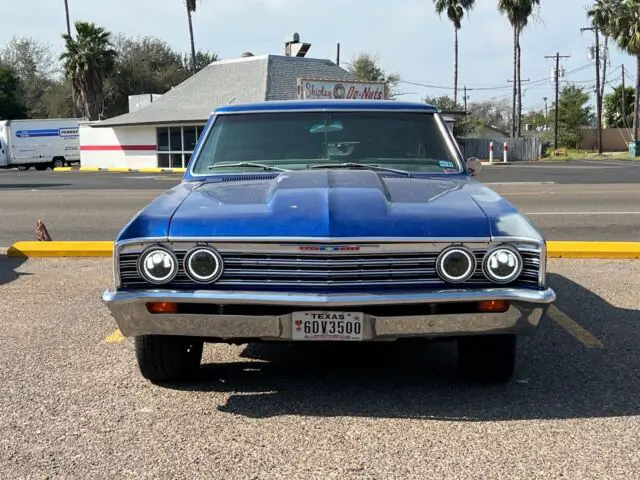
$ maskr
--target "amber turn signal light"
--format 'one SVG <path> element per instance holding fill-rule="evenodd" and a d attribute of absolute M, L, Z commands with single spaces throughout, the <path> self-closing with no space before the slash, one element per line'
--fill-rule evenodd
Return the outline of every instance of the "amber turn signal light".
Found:
<path fill-rule="evenodd" d="M 478 310 L 482 312 L 496 312 L 501 313 L 507 311 L 509 307 L 509 302 L 504 300 L 490 300 L 488 301 L 482 301 L 478 303 Z"/>
<path fill-rule="evenodd" d="M 151 302 L 146 304 L 149 313 L 156 314 L 172 314 L 178 312 L 178 304 L 173 302 Z"/>

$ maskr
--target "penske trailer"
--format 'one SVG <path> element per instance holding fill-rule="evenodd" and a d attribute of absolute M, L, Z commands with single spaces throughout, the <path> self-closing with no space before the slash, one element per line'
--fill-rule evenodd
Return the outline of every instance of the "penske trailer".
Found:
<path fill-rule="evenodd" d="M 79 123 L 83 119 L 22 119 L 0 121 L 0 168 L 17 168 L 22 171 L 33 167 L 37 170 L 45 170 L 49 168 L 60 167 L 80 162 Z"/>

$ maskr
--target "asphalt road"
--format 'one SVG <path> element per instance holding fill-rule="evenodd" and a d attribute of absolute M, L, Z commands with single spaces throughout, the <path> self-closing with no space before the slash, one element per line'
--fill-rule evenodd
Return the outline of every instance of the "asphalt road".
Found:
<path fill-rule="evenodd" d="M 505 386 L 485 386 L 463 382 L 454 378 L 455 350 L 452 343 L 402 346 L 385 344 L 291 349 L 287 346 L 206 346 L 200 381 L 181 385 L 152 386 L 139 375 L 130 338 L 119 343 L 112 320 L 99 298 L 112 279 L 109 259 L 51 259 L 13 260 L 0 257 L 0 296 L 3 300 L 0 351 L 0 478 L 137 479 L 425 479 L 632 479 L 640 470 L 640 356 L 636 353 L 640 339 L 640 262 L 551 260 L 550 284 L 558 292 L 557 311 L 546 319 L 536 335 L 522 340 L 515 379 Z"/>
<path fill-rule="evenodd" d="M 565 185 L 570 184 L 635 184 L 640 183 L 640 162 L 619 160 L 596 160 L 592 161 L 538 162 L 515 163 L 502 166 L 498 164 L 491 166 L 482 166 L 479 178 L 486 182 L 552 182 Z"/>
<path fill-rule="evenodd" d="M 637 241 L 640 229 L 640 163 L 620 161 L 546 163 L 483 167 L 478 178 L 503 195 L 522 211 L 528 214 L 549 240 L 606 240 Z M 152 199 L 182 180 L 180 175 L 160 175 L 109 173 L 20 172 L 12 170 L 0 172 L 0 247 L 6 247 L 16 241 L 34 239 L 36 220 L 42 219 L 54 240 L 112 240 L 130 218 Z"/>

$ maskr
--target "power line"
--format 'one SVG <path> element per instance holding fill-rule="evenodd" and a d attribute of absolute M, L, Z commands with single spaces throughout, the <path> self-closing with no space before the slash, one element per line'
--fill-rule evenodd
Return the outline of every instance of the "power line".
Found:
<path fill-rule="evenodd" d="M 625 70 L 625 78 L 627 78 L 632 84 L 635 80 L 634 77 L 629 72 Z"/>
<path fill-rule="evenodd" d="M 547 102 L 543 103 L 537 103 L 530 105 L 523 105 L 523 111 L 527 111 L 529 113 L 533 112 L 537 112 L 547 107 Z M 609 86 L 614 87 L 614 83 L 620 80 L 622 77 L 620 74 L 620 76 L 612 78 L 604 82 Z M 595 88 L 595 79 L 587 80 L 573 81 L 569 83 L 573 84 L 578 83 L 591 83 Z M 510 93 L 502 97 L 512 96 Z M 611 71 L 615 72 L 619 67 Z"/>
<path fill-rule="evenodd" d="M 400 83 L 427 88 L 454 91 L 454 87 L 416 82 L 405 80 L 399 80 Z M 467 91 L 494 91 L 512 89 L 512 85 L 502 85 L 500 86 L 487 86 L 467 87 Z M 563 73 L 565 77 L 579 72 L 591 67 L 591 64 L 586 64 Z M 535 86 L 539 86 L 543 83 L 548 82 L 549 78 L 540 78 L 542 79 L 533 80 L 527 83 L 527 88 L 531 88 Z"/>

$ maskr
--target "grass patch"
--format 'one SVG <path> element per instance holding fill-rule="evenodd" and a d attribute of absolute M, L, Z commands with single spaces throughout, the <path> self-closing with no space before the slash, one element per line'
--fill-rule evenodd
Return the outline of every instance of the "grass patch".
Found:
<path fill-rule="evenodd" d="M 567 149 L 559 149 L 555 151 L 552 147 L 547 150 L 543 161 L 557 161 L 580 160 L 617 160 L 640 161 L 640 157 L 632 158 L 629 155 L 628 151 L 614 152 L 604 152 L 600 156 L 597 151 L 591 150 Z"/>

